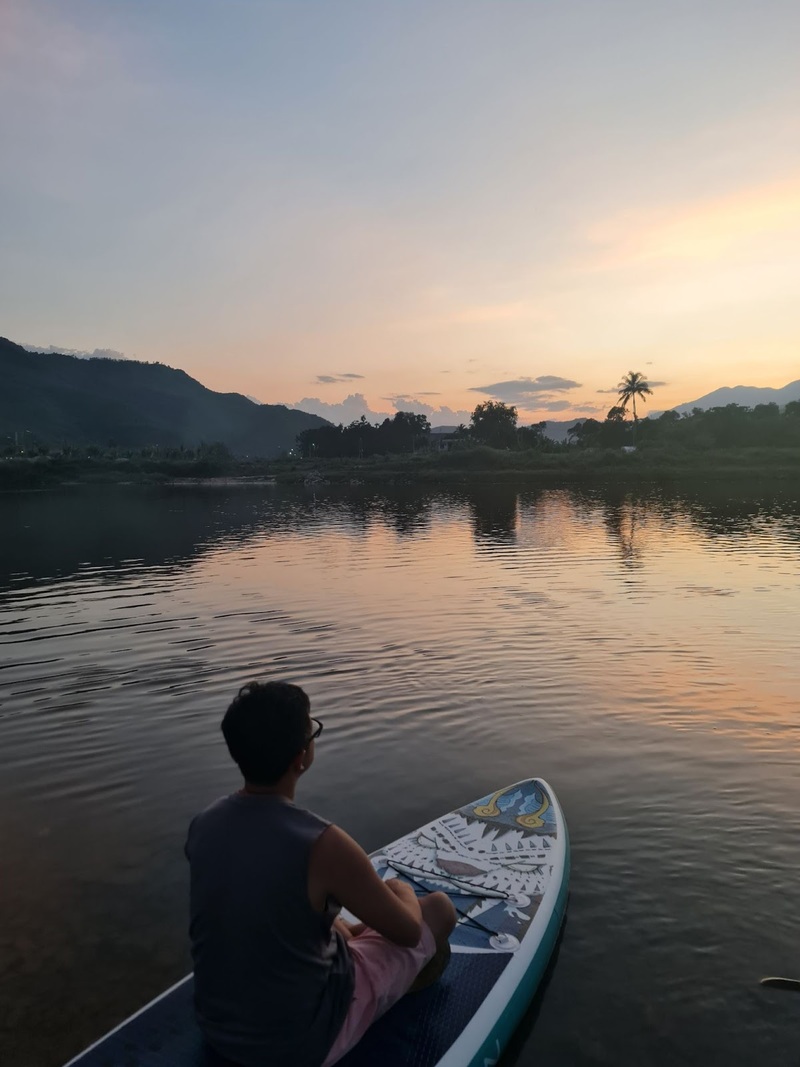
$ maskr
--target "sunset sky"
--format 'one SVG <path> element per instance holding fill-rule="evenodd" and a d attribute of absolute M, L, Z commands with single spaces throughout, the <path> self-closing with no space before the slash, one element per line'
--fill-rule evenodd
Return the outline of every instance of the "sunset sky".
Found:
<path fill-rule="evenodd" d="M 800 13 L 798 0 L 482 0 L 325 0 L 0 0 L 0 334 L 22 343 L 86 351 L 108 349 L 182 368 L 211 388 L 294 404 L 340 419 L 410 408 L 428 413 L 435 424 L 466 420 L 475 403 L 494 398 L 518 404 L 523 421 L 605 413 L 614 397 L 605 394 L 631 368 L 659 383 L 650 406 L 660 411 L 725 385 L 781 386 L 800 377 Z"/>

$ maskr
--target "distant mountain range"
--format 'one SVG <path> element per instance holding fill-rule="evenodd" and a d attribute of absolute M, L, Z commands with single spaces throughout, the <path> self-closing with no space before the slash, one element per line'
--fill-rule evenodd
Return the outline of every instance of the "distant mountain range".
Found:
<path fill-rule="evenodd" d="M 158 364 L 85 353 L 33 352 L 5 338 L 0 338 L 0 442 L 27 433 L 44 443 L 107 446 L 111 442 L 124 448 L 196 446 L 201 443 L 224 442 L 236 455 L 271 456 L 293 447 L 300 431 L 329 424 L 322 417 L 281 405 L 262 404 L 253 397 L 211 391 L 183 371 Z M 673 409 L 681 413 L 735 403 L 746 407 L 775 402 L 780 406 L 800 398 L 800 379 L 779 389 L 745 386 L 723 387 Z M 554 441 L 565 441 L 569 429 L 584 418 L 548 421 L 544 433 Z M 433 431 L 448 432 L 456 427 L 442 426 Z M 660 411 L 651 411 L 648 417 L 657 417 Z"/>
<path fill-rule="evenodd" d="M 696 400 L 679 405 L 672 409 L 682 414 L 689 413 L 695 408 L 706 410 L 731 404 L 752 408 L 760 404 L 777 403 L 781 408 L 791 401 L 800 400 L 800 380 L 796 380 L 779 389 L 749 386 L 722 387 L 707 394 Z M 563 421 L 550 420 L 546 424 L 545 435 L 555 441 L 566 441 L 568 429 L 577 423 L 585 421 L 585 417 Z M 655 418 L 662 414 L 661 409 L 648 412 L 644 417 Z M 601 420 L 605 417 L 605 411 L 596 417 Z"/>
<path fill-rule="evenodd" d="M 776 403 L 781 407 L 792 401 L 800 399 L 800 380 L 796 380 L 779 389 L 749 386 L 723 387 L 707 394 L 695 401 L 677 406 L 674 410 L 682 414 L 690 412 L 696 407 L 706 410 L 733 404 L 751 408 L 761 404 Z"/>
<path fill-rule="evenodd" d="M 201 443 L 223 442 L 235 455 L 273 456 L 294 446 L 297 435 L 305 429 L 326 425 L 326 419 L 281 405 L 255 404 L 241 394 L 213 392 L 184 372 L 158 363 L 145 363 L 129 359 L 85 358 L 55 353 L 33 353 L 5 338 L 0 338 L 0 444 L 16 437 L 21 442 L 32 438 L 51 445 L 64 442 L 81 446 L 114 444 L 123 448 L 196 446 Z"/>

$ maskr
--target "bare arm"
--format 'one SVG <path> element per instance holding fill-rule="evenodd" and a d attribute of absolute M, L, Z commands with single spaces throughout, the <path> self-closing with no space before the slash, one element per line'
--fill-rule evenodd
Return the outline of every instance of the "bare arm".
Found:
<path fill-rule="evenodd" d="M 309 874 L 309 895 L 312 903 L 321 910 L 327 897 L 333 897 L 365 924 L 398 945 L 410 947 L 418 944 L 422 931 L 422 915 L 418 900 L 410 886 L 397 879 L 385 882 L 378 876 L 364 850 L 340 828 L 332 825 L 316 841 L 312 850 Z"/>

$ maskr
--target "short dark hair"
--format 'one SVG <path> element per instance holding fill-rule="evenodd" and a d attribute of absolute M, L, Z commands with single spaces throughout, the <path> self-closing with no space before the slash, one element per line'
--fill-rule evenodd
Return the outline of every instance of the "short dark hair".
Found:
<path fill-rule="evenodd" d="M 291 683 L 272 681 L 267 683 L 251 682 L 241 688 L 224 715 L 221 728 L 231 756 L 237 764 L 246 780 L 257 785 L 272 785 L 281 778 L 297 755 L 308 746 L 310 701 L 303 689 Z"/>

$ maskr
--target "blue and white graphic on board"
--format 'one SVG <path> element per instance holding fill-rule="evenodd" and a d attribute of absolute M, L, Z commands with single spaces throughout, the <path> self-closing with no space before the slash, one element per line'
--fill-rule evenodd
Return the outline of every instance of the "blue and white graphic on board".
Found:
<path fill-rule="evenodd" d="M 359 1045 L 341 1061 L 342 1067 L 367 1067 L 380 1061 L 382 1067 L 489 1067 L 496 1062 L 537 989 L 555 946 L 565 911 L 569 876 L 569 850 L 566 823 L 554 793 L 543 780 L 531 779 L 506 787 L 445 815 L 374 853 L 371 861 L 383 878 L 404 877 L 418 892 L 440 890 L 449 894 L 461 917 L 450 939 L 453 957 L 441 980 L 425 991 L 405 998 L 375 1024 Z"/>
<path fill-rule="evenodd" d="M 552 873 L 552 860 L 557 834 L 555 812 L 549 796 L 540 783 L 526 782 L 500 791 L 445 816 L 421 830 L 390 845 L 373 856 L 373 863 L 384 878 L 399 874 L 428 891 L 441 890 L 449 893 L 463 915 L 450 940 L 453 951 L 511 951 L 517 949 L 539 906 Z"/>

